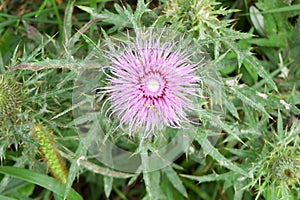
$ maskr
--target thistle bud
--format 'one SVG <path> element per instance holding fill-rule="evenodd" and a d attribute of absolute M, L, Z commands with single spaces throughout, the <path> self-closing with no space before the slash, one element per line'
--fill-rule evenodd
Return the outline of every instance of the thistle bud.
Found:
<path fill-rule="evenodd" d="M 19 86 L 15 83 L 14 83 L 10 80 L 6 78 L 2 75 L 0 75 L 0 116 L 1 118 L 5 118 L 11 115 L 17 110 L 19 109 L 21 104 L 20 105 L 21 100 L 20 96 L 21 90 Z"/>

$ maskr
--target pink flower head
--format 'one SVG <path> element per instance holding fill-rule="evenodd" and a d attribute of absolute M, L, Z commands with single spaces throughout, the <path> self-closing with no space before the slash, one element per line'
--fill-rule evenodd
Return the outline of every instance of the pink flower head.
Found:
<path fill-rule="evenodd" d="M 147 31 L 143 30 L 137 30 L 133 43 L 130 41 L 122 43 L 123 51 L 109 56 L 111 63 L 108 68 L 111 75 L 108 75 L 109 85 L 105 87 L 105 92 L 109 94 L 110 110 L 112 115 L 114 115 L 119 119 L 121 127 L 128 126 L 130 136 L 133 130 L 144 131 L 144 137 L 167 126 L 174 128 L 182 128 L 182 122 L 189 122 L 187 117 L 189 112 L 196 109 L 191 98 L 196 97 L 199 86 L 200 77 L 196 75 L 196 69 L 199 67 L 191 61 L 191 56 L 187 50 L 180 46 L 182 38 L 174 42 L 171 37 L 169 42 L 165 42 L 166 38 L 166 31 L 164 30 L 158 35 L 153 28 Z"/>

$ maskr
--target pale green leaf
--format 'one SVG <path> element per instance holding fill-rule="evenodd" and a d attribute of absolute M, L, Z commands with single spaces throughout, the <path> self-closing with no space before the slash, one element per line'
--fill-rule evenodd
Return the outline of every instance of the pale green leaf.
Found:
<path fill-rule="evenodd" d="M 0 199 L 3 200 L 15 200 L 15 198 L 7 197 L 0 194 Z"/>
<path fill-rule="evenodd" d="M 250 14 L 250 18 L 255 28 L 260 35 L 265 36 L 266 34 L 265 25 L 263 16 L 256 7 L 252 6 L 251 5 L 249 10 Z"/>
<path fill-rule="evenodd" d="M 151 160 L 149 160 L 148 152 L 148 148 L 147 145 L 141 147 L 141 156 L 143 171 L 143 175 L 144 183 L 146 188 L 147 194 L 144 198 L 144 199 L 157 200 L 161 199 L 163 196 L 163 194 L 160 188 L 160 183 L 161 175 L 159 170 L 153 171 L 150 172 L 148 168 L 149 168 Z"/>
<path fill-rule="evenodd" d="M 270 116 L 269 115 L 262 104 L 262 103 L 258 100 L 262 98 L 260 97 L 254 93 L 249 90 L 243 90 L 244 86 L 236 86 L 232 87 L 229 87 L 230 92 L 237 97 L 243 102 L 247 104 L 258 111 L 262 112 L 263 113 L 268 116 Z M 245 88 L 247 87 L 246 85 Z"/>
<path fill-rule="evenodd" d="M 110 195 L 112 190 L 113 181 L 113 177 L 108 176 L 104 176 L 104 191 L 107 198 L 109 198 Z"/>
<path fill-rule="evenodd" d="M 229 160 L 222 155 L 215 147 L 213 147 L 209 140 L 206 138 L 200 138 L 196 136 L 196 139 L 203 149 L 204 153 L 209 155 L 219 163 L 220 165 L 225 167 L 233 171 L 241 174 L 245 176 L 246 177 L 251 177 L 250 174 L 241 168 L 234 164 Z"/>
<path fill-rule="evenodd" d="M 228 173 L 220 174 L 215 174 L 217 173 L 201 176 L 196 176 L 192 175 L 180 174 L 180 176 L 193 180 L 198 181 L 200 183 L 208 182 L 229 180 L 233 180 L 233 178 L 235 174 L 234 172 L 226 172 Z"/>
<path fill-rule="evenodd" d="M 79 173 L 80 167 L 77 162 L 79 161 L 77 161 L 81 156 L 86 155 L 87 151 L 82 145 L 81 143 L 80 143 L 75 154 L 72 159 L 70 169 L 69 167 L 69 171 L 66 184 L 66 188 L 64 194 L 64 200 L 68 196 L 72 188 L 73 183 L 76 177 Z"/>
<path fill-rule="evenodd" d="M 178 175 L 174 170 L 172 167 L 169 166 L 165 168 L 164 167 L 163 171 L 166 175 L 171 183 L 172 183 L 173 187 L 174 187 L 185 197 L 187 197 L 187 193 L 185 188 L 183 184 L 182 183 L 182 182 L 178 176 Z"/>

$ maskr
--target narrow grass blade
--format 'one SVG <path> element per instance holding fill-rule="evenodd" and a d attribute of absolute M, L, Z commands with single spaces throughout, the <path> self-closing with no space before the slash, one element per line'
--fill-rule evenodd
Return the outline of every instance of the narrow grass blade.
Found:
<path fill-rule="evenodd" d="M 8 175 L 17 178 L 30 182 L 45 188 L 62 197 L 64 196 L 65 186 L 57 182 L 54 178 L 25 169 L 15 167 L 3 166 L 4 167 L 0 167 L 0 173 Z M 73 189 L 72 188 L 67 199 L 74 200 L 83 200 L 81 196 Z"/>

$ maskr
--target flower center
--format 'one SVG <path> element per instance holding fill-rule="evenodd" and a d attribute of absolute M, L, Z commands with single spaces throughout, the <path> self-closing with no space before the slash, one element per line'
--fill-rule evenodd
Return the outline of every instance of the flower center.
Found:
<path fill-rule="evenodd" d="M 149 91 L 153 92 L 153 93 L 158 91 L 160 86 L 159 81 L 155 79 L 151 78 L 153 79 L 149 79 L 147 82 L 147 87 Z"/>
<path fill-rule="evenodd" d="M 165 81 L 160 75 L 155 73 L 153 73 L 146 75 L 142 80 L 142 85 L 144 93 L 147 97 L 158 97 L 162 95 L 163 93 L 166 82 Z"/>

